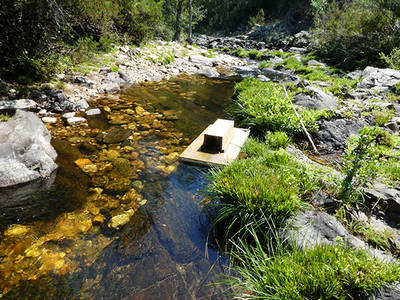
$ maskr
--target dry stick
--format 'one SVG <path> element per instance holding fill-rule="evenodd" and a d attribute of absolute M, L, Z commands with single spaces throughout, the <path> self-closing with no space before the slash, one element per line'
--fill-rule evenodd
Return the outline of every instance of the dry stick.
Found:
<path fill-rule="evenodd" d="M 301 117 L 300 116 L 297 112 L 294 105 L 293 104 L 288 95 L 286 90 L 285 86 L 282 85 L 283 88 L 286 96 L 288 99 L 296 115 L 300 121 L 300 123 L 303 129 L 313 148 L 315 153 L 319 154 L 319 152 L 316 147 L 313 141 L 304 124 Z"/>

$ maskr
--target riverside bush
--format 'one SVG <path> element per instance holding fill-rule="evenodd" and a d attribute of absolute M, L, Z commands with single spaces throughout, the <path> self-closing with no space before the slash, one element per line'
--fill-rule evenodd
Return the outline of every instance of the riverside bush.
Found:
<path fill-rule="evenodd" d="M 234 90 L 235 94 L 235 98 L 232 105 L 229 110 L 240 126 L 250 127 L 255 134 L 259 136 L 264 136 L 267 131 L 279 131 L 286 132 L 288 136 L 295 136 L 301 134 L 302 130 L 301 124 L 299 119 L 296 115 L 291 104 L 292 98 L 287 98 L 282 86 L 269 82 L 263 82 L 253 78 L 249 78 L 237 84 Z M 298 108 L 299 113 L 302 117 L 305 126 L 310 130 L 316 130 L 315 123 L 319 115 L 315 112 L 304 108 Z"/>
<path fill-rule="evenodd" d="M 342 246 L 321 245 L 301 251 L 296 249 L 290 250 L 281 248 L 275 251 L 272 257 L 259 242 L 256 247 L 252 247 L 243 242 L 239 242 L 236 246 L 236 251 L 232 251 L 233 259 L 238 263 L 232 268 L 238 276 L 228 276 L 219 284 L 234 286 L 235 294 L 239 299 L 291 299 L 295 300 L 308 299 L 360 299 L 364 296 L 369 295 L 383 284 L 388 284 L 400 280 L 400 265 L 388 263 L 377 260 L 368 255 L 365 251 L 360 250 L 356 251 Z"/>
<path fill-rule="evenodd" d="M 316 42 L 315 47 L 321 55 L 333 58 L 336 63 L 340 63 L 344 66 L 351 68 L 357 65 L 376 64 L 380 64 L 380 53 L 389 54 L 395 47 L 399 46 L 400 31 L 398 29 L 398 23 L 400 15 L 399 1 L 351 0 L 345 1 L 333 1 L 328 4 L 323 11 L 321 9 L 315 17 L 315 27 L 314 34 Z"/>
<path fill-rule="evenodd" d="M 381 163 L 384 162 L 385 158 L 393 155 L 393 147 L 399 143 L 398 137 L 393 136 L 382 128 L 374 127 L 365 127 L 359 131 L 359 135 L 350 137 L 347 143 L 347 147 L 345 151 L 344 160 L 344 167 L 345 177 L 342 183 L 341 191 L 339 196 L 350 201 L 357 200 L 358 198 L 356 194 L 357 189 L 364 186 L 368 183 L 373 181 L 378 175 L 381 169 Z"/>

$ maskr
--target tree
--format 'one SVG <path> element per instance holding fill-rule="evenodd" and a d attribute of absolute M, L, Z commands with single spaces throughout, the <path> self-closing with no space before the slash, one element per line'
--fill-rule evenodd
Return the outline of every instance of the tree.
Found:
<path fill-rule="evenodd" d="M 183 1 L 185 0 L 178 0 L 177 5 L 176 13 L 176 17 L 175 34 L 173 40 L 175 41 L 179 41 L 180 39 L 182 28 L 182 19 Z"/>

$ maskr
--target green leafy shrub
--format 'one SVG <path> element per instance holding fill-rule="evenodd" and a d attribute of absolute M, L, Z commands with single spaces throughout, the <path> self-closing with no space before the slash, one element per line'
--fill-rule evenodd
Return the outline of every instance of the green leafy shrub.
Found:
<path fill-rule="evenodd" d="M 390 53 L 391 54 L 385 55 L 384 53 L 380 53 L 380 57 L 382 61 L 383 60 L 387 67 L 394 69 L 400 69 L 400 48 L 395 47 Z"/>
<path fill-rule="evenodd" d="M 360 132 L 358 136 L 353 136 L 348 140 L 344 158 L 344 165 L 345 177 L 342 183 L 340 194 L 340 198 L 350 200 L 350 201 L 357 200 L 357 196 L 355 193 L 358 187 L 365 186 L 368 182 L 372 182 L 377 177 L 380 163 L 385 157 L 386 155 L 390 154 L 395 142 L 395 138 L 386 131 L 377 127 L 364 127 Z"/>
<path fill-rule="evenodd" d="M 282 86 L 269 82 L 264 82 L 254 79 L 246 79 L 235 86 L 235 100 L 229 110 L 240 126 L 250 127 L 255 134 L 263 137 L 267 131 L 282 131 L 291 137 L 302 133 L 302 129 L 300 121 L 295 114 L 291 104 L 292 98 L 287 98 Z M 300 114 L 306 127 L 310 130 L 316 130 L 315 123 L 317 116 L 315 112 L 304 108 L 297 108 Z"/>
<path fill-rule="evenodd" d="M 273 256 L 268 253 L 260 242 L 253 248 L 242 241 L 236 245 L 236 251 L 232 252 L 233 259 L 237 262 L 233 269 L 238 276 L 228 276 L 219 284 L 234 286 L 235 296 L 241 299 L 294 299 L 298 300 L 315 299 L 360 299 L 370 294 L 382 285 L 397 282 L 400 278 L 400 266 L 395 264 L 383 262 L 375 259 L 362 250 L 355 251 L 341 246 L 318 246 L 301 251 L 294 249 L 290 251 L 283 249 L 275 251 Z"/>

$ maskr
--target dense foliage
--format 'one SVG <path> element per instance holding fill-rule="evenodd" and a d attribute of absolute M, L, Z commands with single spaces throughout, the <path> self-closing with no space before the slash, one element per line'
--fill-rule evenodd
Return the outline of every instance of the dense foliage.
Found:
<path fill-rule="evenodd" d="M 358 0 L 330 1 L 314 0 L 313 4 L 315 16 L 315 28 L 316 46 L 320 54 L 331 57 L 336 62 L 349 67 L 368 64 L 379 64 L 380 52 L 388 56 L 393 49 L 400 46 L 400 32 L 399 28 L 400 8 L 400 2 L 396 0 Z"/>
<path fill-rule="evenodd" d="M 175 29 L 175 21 L 178 3 L 183 4 L 182 15 L 182 24 L 185 30 L 188 22 L 188 1 L 176 0 L 89 0 L 82 1 L 72 0 L 65 1 L 53 0 L 22 0 L 16 1 L 6 0 L 1 2 L 0 19 L 0 76 L 9 79 L 27 83 L 32 80 L 43 80 L 50 74 L 57 71 L 59 58 L 71 58 L 79 63 L 85 55 L 91 56 L 93 52 L 104 51 L 109 51 L 111 44 L 120 42 L 138 44 L 156 37 L 171 39 Z M 193 25 L 203 17 L 202 8 L 194 2 L 193 7 Z"/>

